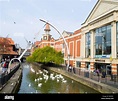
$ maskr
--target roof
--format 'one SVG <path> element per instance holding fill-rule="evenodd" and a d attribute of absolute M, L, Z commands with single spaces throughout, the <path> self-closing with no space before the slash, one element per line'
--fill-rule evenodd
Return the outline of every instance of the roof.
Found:
<path fill-rule="evenodd" d="M 5 42 L 11 45 L 14 45 L 14 41 L 10 38 L 8 38 L 0 37 L 0 45 L 1 43 L 5 43 Z"/>
<path fill-rule="evenodd" d="M 63 34 L 63 37 L 69 36 L 73 35 L 73 32 L 63 31 L 62 36 Z M 60 36 L 60 38 L 61 38 L 61 37 Z"/>
<path fill-rule="evenodd" d="M 40 44 L 41 42 L 42 41 L 37 41 L 35 42 L 34 43 L 35 47 L 36 46 Z"/>
<path fill-rule="evenodd" d="M 49 23 L 46 23 L 46 26 L 44 30 L 46 31 L 50 31 L 50 28 Z"/>
<path fill-rule="evenodd" d="M 18 53 L 12 50 L 9 51 L 5 52 L 7 51 L 3 52 L 0 51 L 0 54 L 5 54 L 14 55 L 18 55 Z"/>
<path fill-rule="evenodd" d="M 64 31 L 68 34 L 71 35 L 73 34 L 73 32 Z"/>
<path fill-rule="evenodd" d="M 74 34 L 77 34 L 81 32 L 81 29 L 79 29 L 75 31 Z"/>
<path fill-rule="evenodd" d="M 112 13 L 110 12 L 118 11 L 118 0 L 98 0 L 89 14 L 84 23 L 80 24 L 83 25 L 84 25 L 84 26 L 91 22 L 95 21 L 97 19 L 103 18 L 102 17 L 107 15 L 110 14 Z"/>
<path fill-rule="evenodd" d="M 96 4 L 97 6 L 100 1 L 101 0 L 98 0 L 89 14 L 85 21 L 85 22 L 84 22 L 80 25 L 83 25 L 85 23 L 86 23 L 86 22 L 90 16 L 94 10 L 96 6 Z"/>
<path fill-rule="evenodd" d="M 1 45 L 0 49 L 1 47 L 0 54 L 5 54 L 14 55 L 18 55 L 18 53 L 12 50 L 13 44 L 14 46 L 14 41 L 10 38 L 8 38 L 0 37 L 0 47 Z M 2 49 L 5 47 L 5 50 Z"/>

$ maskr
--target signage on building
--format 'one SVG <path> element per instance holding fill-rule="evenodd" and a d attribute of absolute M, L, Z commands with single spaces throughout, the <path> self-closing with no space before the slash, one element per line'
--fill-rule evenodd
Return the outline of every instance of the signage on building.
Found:
<path fill-rule="evenodd" d="M 110 55 L 95 55 L 95 58 L 110 58 Z"/>
<path fill-rule="evenodd" d="M 97 59 L 94 61 L 99 62 L 105 62 L 105 60 L 101 60 Z"/>

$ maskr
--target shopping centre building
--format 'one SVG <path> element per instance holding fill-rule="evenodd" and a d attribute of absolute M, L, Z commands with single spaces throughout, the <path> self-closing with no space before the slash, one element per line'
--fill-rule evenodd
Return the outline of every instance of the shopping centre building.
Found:
<path fill-rule="evenodd" d="M 81 30 L 82 40 L 81 38 L 82 42 L 80 43 L 86 43 L 82 45 L 81 50 L 84 50 L 80 52 L 82 53 L 81 54 L 83 59 L 81 63 L 81 67 L 85 67 L 85 66 L 90 64 L 91 69 L 95 68 L 93 67 L 102 68 L 106 68 L 111 69 L 113 74 L 116 75 L 118 70 L 118 58 L 117 60 L 118 54 L 118 1 L 116 0 L 98 0 L 98 1 L 91 12 L 86 20 L 82 25 L 82 32 Z"/>
<path fill-rule="evenodd" d="M 98 68 L 101 70 L 103 68 L 108 69 L 112 71 L 113 75 L 118 75 L 118 1 L 116 0 L 98 0 L 94 7 L 87 18 L 84 22 L 79 29 L 72 33 L 72 32 L 63 31 L 62 35 L 63 35 L 68 45 L 70 54 L 69 55 L 69 63 L 77 68 L 87 68 L 91 70 L 89 71 L 93 71 L 93 69 Z M 60 38 L 56 40 L 51 36 L 49 32 L 51 31 L 50 28 L 49 24 L 47 23 L 45 30 L 44 28 L 45 34 L 43 34 L 41 41 L 35 42 L 35 46 L 42 47 L 49 45 L 59 51 L 63 51 L 62 52 L 64 55 L 65 65 L 68 61 L 67 47 L 65 47 L 65 44 L 63 39 L 61 36 Z"/>

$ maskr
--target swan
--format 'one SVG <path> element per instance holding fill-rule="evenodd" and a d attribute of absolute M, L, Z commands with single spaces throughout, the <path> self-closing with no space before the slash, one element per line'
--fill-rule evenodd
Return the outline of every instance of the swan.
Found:
<path fill-rule="evenodd" d="M 61 81 L 64 83 L 65 83 L 68 81 L 66 80 Z"/>
<path fill-rule="evenodd" d="M 31 84 L 30 82 L 28 86 L 29 86 L 30 88 Z"/>
<path fill-rule="evenodd" d="M 35 71 L 32 67 L 31 70 L 32 72 L 36 72 Z"/>
<path fill-rule="evenodd" d="M 42 85 L 42 83 L 40 83 L 39 82 L 38 87 L 41 87 Z"/>

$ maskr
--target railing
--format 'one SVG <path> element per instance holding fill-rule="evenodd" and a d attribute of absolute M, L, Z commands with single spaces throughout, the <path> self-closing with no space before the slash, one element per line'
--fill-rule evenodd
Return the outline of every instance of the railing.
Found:
<path fill-rule="evenodd" d="M 114 87 L 118 88 L 118 75 L 106 75 L 104 79 L 102 76 L 102 73 L 100 73 L 99 77 L 96 73 L 92 72 L 87 71 L 89 70 L 79 68 L 75 68 L 75 73 L 72 71 L 74 70 L 68 71 L 67 68 L 68 67 L 63 67 L 62 69 L 66 71 L 70 73 L 72 73 L 79 76 L 83 77 L 96 81 L 100 83 L 103 83 Z"/>
<path fill-rule="evenodd" d="M 11 69 L 10 73 L 2 73 L 0 76 L 0 90 L 7 82 L 14 74 L 18 69 L 20 66 L 20 64 L 16 64 L 18 65 L 14 65 L 16 66 L 12 69 Z"/>

